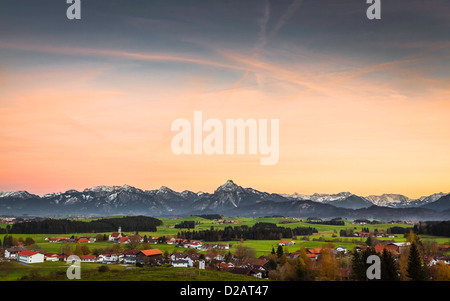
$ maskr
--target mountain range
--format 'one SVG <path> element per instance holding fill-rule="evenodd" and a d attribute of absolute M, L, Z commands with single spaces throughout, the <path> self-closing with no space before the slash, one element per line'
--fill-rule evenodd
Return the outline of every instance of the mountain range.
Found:
<path fill-rule="evenodd" d="M 439 193 L 413 200 L 401 195 L 389 194 L 364 197 L 345 192 L 334 194 L 315 194 L 311 195 L 293 194 L 279 194 L 263 192 L 250 188 L 244 188 L 236 184 L 231 179 L 211 193 L 195 192 L 190 191 L 176 192 L 165 186 L 155 190 L 142 190 L 128 185 L 120 186 L 97 186 L 81 191 L 71 190 L 61 193 L 55 193 L 47 194 L 41 197 L 24 191 L 6 192 L 0 193 L 0 215 L 22 215 L 26 214 L 46 216 L 53 215 L 94 215 L 99 216 L 120 215 L 181 216 L 207 214 L 220 214 L 228 216 L 245 216 L 254 217 L 278 215 L 285 216 L 332 218 L 339 217 L 353 219 L 406 220 L 450 220 L 450 194 Z"/>

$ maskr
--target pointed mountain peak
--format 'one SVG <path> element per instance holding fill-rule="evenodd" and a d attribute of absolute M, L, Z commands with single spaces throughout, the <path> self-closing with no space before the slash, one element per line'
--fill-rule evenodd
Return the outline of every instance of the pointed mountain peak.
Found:
<path fill-rule="evenodd" d="M 158 189 L 158 193 L 174 193 L 176 192 L 171 189 L 165 186 L 161 186 L 159 190 Z"/>
<path fill-rule="evenodd" d="M 216 192 L 219 191 L 224 191 L 229 192 L 233 191 L 240 190 L 243 188 L 235 184 L 232 180 L 228 180 L 226 183 L 217 188 Z"/>

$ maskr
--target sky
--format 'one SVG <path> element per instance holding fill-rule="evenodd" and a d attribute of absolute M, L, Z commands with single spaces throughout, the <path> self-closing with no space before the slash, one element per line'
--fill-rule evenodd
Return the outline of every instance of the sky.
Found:
<path fill-rule="evenodd" d="M 450 2 L 445 0 L 411 0 L 381 1 L 381 20 L 370 20 L 366 17 L 367 3 L 361 0 L 259 0 L 203 1 L 81 0 L 81 20 L 70 20 L 65 16 L 68 5 L 64 0 L 0 0 L 0 191 L 25 190 L 39 195 L 102 185 L 129 185 L 143 189 L 156 189 L 164 185 L 178 191 L 186 190 L 212 192 L 229 178 L 241 186 L 277 193 L 333 193 L 348 191 L 363 196 L 397 192 L 412 198 L 450 190 Z M 194 111 L 201 111 L 205 119 L 279 119 L 279 161 L 273 165 L 260 165 L 260 155 L 245 154 L 175 155 L 170 146 L 176 132 L 170 130 L 173 120 L 184 118 L 193 122 Z"/>

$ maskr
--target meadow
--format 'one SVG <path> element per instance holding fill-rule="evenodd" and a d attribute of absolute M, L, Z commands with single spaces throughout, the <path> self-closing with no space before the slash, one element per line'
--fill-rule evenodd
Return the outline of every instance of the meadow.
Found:
<path fill-rule="evenodd" d="M 157 227 L 157 232 L 139 232 L 140 236 L 155 237 L 176 237 L 178 232 L 188 230 L 174 228 L 175 225 L 183 221 L 196 221 L 195 231 L 206 230 L 212 227 L 215 229 L 223 229 L 228 226 L 238 226 L 243 225 L 252 226 L 257 223 L 262 222 L 278 224 L 277 226 L 289 228 L 302 227 L 312 227 L 317 229 L 318 233 L 305 237 L 299 236 L 294 239 L 296 245 L 283 247 L 290 252 L 298 250 L 300 246 L 308 248 L 315 248 L 331 243 L 334 247 L 343 246 L 350 250 L 359 245 L 364 245 L 367 238 L 351 237 L 339 237 L 339 231 L 345 229 L 354 229 L 354 231 L 361 231 L 363 227 L 369 229 L 372 233 L 375 229 L 384 230 L 395 226 L 407 228 L 413 227 L 413 224 L 393 223 L 371 224 L 356 224 L 351 221 L 345 220 L 345 226 L 335 225 L 312 224 L 305 221 L 299 221 L 292 218 L 275 217 L 265 218 L 224 218 L 224 220 L 232 220 L 238 223 L 226 223 L 218 224 L 216 220 L 210 220 L 196 216 L 189 216 L 189 217 L 173 219 L 167 218 L 159 218 L 164 224 Z M 59 243 L 50 243 L 44 239 L 53 236 L 63 236 L 67 237 L 76 236 L 94 236 L 100 234 L 104 234 L 108 235 L 111 233 L 72 233 L 68 234 L 12 234 L 12 237 L 25 239 L 30 236 L 36 243 L 35 248 L 43 249 L 51 253 L 59 253 L 63 244 Z M 219 243 L 229 243 L 231 247 L 230 250 L 233 253 L 237 245 L 241 244 L 253 248 L 256 252 L 257 256 L 265 255 L 271 252 L 273 248 L 277 248 L 279 240 L 249 240 L 247 241 L 222 241 Z M 91 251 L 94 249 L 107 249 L 113 247 L 113 242 L 105 241 L 101 241 L 94 243 L 82 243 L 79 245 L 87 245 Z M 172 253 L 177 247 L 176 245 L 160 244 L 152 244 L 151 247 Z M 422 238 L 434 240 L 441 244 L 449 244 L 450 238 L 442 237 L 427 236 L 423 235 Z M 405 238 L 401 235 L 396 235 L 396 238 L 377 238 L 380 242 L 387 241 L 404 242 Z M 135 233 L 124 232 L 129 235 L 133 235 Z M 127 245 L 122 245 L 121 248 L 126 249 Z M 178 248 L 180 253 L 184 250 L 182 248 Z M 92 219 L 86 219 L 83 221 L 89 221 Z M 287 240 L 293 240 L 289 238 L 284 238 Z M 5 227 L 4 223 L 1 227 Z"/>

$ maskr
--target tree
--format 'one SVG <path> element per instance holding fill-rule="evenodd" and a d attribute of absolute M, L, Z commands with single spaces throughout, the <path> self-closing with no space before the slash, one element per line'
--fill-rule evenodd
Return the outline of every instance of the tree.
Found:
<path fill-rule="evenodd" d="M 82 250 L 81 245 L 76 245 L 75 252 L 74 251 L 75 255 L 76 255 L 80 257 L 84 255 Z"/>
<path fill-rule="evenodd" d="M 381 280 L 386 281 L 395 281 L 399 280 L 399 279 L 396 262 L 391 252 L 387 251 L 386 247 L 382 252 L 381 257 Z"/>
<path fill-rule="evenodd" d="M 238 260 L 239 264 L 242 264 L 246 259 L 250 258 L 254 258 L 256 257 L 256 253 L 255 250 L 249 247 L 248 247 L 241 244 L 237 246 L 236 249 L 235 255 Z"/>
<path fill-rule="evenodd" d="M 35 242 L 31 237 L 27 237 L 24 243 L 26 246 L 32 245 L 36 243 Z"/>
<path fill-rule="evenodd" d="M 450 281 L 450 266 L 440 261 L 436 264 L 436 275 L 435 280 L 440 281 Z"/>
<path fill-rule="evenodd" d="M 280 245 L 279 244 L 276 252 L 277 257 L 280 258 L 283 254 L 284 253 L 283 250 L 282 246 Z"/>
<path fill-rule="evenodd" d="M 332 254 L 331 255 L 331 250 L 327 248 L 323 248 L 320 254 L 318 259 L 319 273 L 320 280 L 336 280 L 338 265 L 336 260 Z"/>
<path fill-rule="evenodd" d="M 371 247 L 375 247 L 375 246 L 378 242 L 378 241 L 375 237 L 371 236 L 369 236 L 366 241 L 367 246 Z"/>
<path fill-rule="evenodd" d="M 81 248 L 83 255 L 87 255 L 90 254 L 90 250 L 88 246 L 86 245 L 82 245 Z"/>
<path fill-rule="evenodd" d="M 426 272 L 418 249 L 415 241 L 412 241 L 410 249 L 408 259 L 407 272 L 407 276 L 413 281 L 422 281 L 426 280 Z"/>

